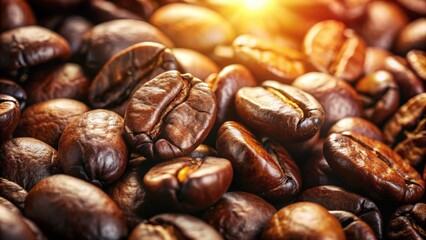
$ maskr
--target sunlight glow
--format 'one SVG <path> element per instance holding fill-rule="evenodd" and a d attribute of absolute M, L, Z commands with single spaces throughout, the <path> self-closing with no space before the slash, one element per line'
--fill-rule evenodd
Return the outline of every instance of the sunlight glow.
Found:
<path fill-rule="evenodd" d="M 266 7 L 268 2 L 267 0 L 242 0 L 244 7 L 249 11 L 260 11 Z"/>

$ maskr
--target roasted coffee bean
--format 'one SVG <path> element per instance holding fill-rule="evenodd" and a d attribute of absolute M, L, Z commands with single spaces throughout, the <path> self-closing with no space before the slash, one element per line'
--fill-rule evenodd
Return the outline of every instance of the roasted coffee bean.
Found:
<path fill-rule="evenodd" d="M 340 210 L 350 212 L 354 214 L 369 225 L 374 231 L 378 239 L 383 239 L 383 225 L 384 225 L 381 212 L 373 201 L 360 195 L 350 192 L 341 187 L 326 185 L 306 189 L 298 196 L 297 201 L 306 202 L 314 202 L 320 204 L 329 210 Z"/>
<path fill-rule="evenodd" d="M 407 9 L 418 14 L 426 14 L 426 2 L 422 1 L 401 0 L 397 0 L 398 3 Z"/>
<path fill-rule="evenodd" d="M 66 126 L 80 115 L 90 110 L 90 108 L 83 103 L 72 99 L 61 98 L 57 99 L 49 100 L 32 105 L 27 108 L 22 112 L 18 127 L 15 135 L 22 137 L 32 137 L 40 140 L 50 145 L 55 148 L 57 147 L 59 140 Z"/>
<path fill-rule="evenodd" d="M 381 48 L 373 47 L 367 47 L 366 49 L 366 53 L 364 65 L 364 71 L 365 75 L 371 74 L 372 73 L 381 69 L 383 65 L 383 63 L 387 57 L 393 55 L 388 51 Z"/>
<path fill-rule="evenodd" d="M 407 53 L 406 58 L 406 59 L 409 64 L 411 68 L 417 75 L 419 77 L 424 81 L 426 81 L 426 52 L 424 51 L 416 50 L 412 50 Z"/>
<path fill-rule="evenodd" d="M 81 101 L 85 101 L 87 97 L 89 85 L 90 83 L 81 66 L 73 63 L 65 63 L 63 64 L 54 65 L 39 69 L 32 73 L 29 77 L 27 84 L 25 85 L 25 89 L 28 95 L 28 102 L 30 105 L 36 103 L 57 98 L 69 98 Z"/>
<path fill-rule="evenodd" d="M 323 108 L 319 102 L 310 94 L 297 88 L 274 81 L 264 81 L 260 87 L 245 87 L 240 89 L 237 93 L 235 102 L 236 106 L 236 110 L 241 120 L 252 129 L 262 134 L 275 139 L 281 142 L 295 142 L 309 139 L 317 133 L 322 125 L 326 116 Z"/>
<path fill-rule="evenodd" d="M 389 72 L 385 71 L 375 71 L 358 81 L 355 87 L 360 96 L 363 103 L 364 112 L 364 116 L 376 124 L 380 125 L 397 110 L 400 101 L 400 97 L 399 88 L 396 82 L 393 77 Z"/>
<path fill-rule="evenodd" d="M 292 85 L 293 86 L 298 88 L 313 96 L 321 105 L 324 109 L 325 115 L 324 123 L 321 129 L 321 135 L 325 136 L 331 126 L 337 121 L 346 117 L 360 117 L 362 114 L 362 105 L 359 96 L 353 87 L 342 80 L 333 77 L 325 73 L 314 73 L 316 72 L 303 75 L 295 80 Z"/>
<path fill-rule="evenodd" d="M 180 48 L 188 48 L 204 53 L 211 51 L 216 45 L 231 43 L 235 36 L 233 28 L 227 20 L 217 13 L 209 9 L 200 6 L 178 3 L 173 4 L 169 4 L 159 8 L 153 13 L 150 19 L 150 23 L 157 27 L 163 32 Z"/>
<path fill-rule="evenodd" d="M 182 74 L 177 71 L 169 71 L 159 75 L 141 86 L 132 97 L 129 102 L 125 116 L 125 136 L 130 146 L 147 158 L 157 160 L 174 158 L 184 156 L 196 148 L 206 137 L 213 125 L 216 115 L 217 109 L 214 95 L 207 84 L 189 74 Z"/>
<path fill-rule="evenodd" d="M 267 223 L 276 212 L 275 208 L 263 199 L 255 195 L 245 192 L 226 192 L 220 200 L 203 212 L 202 217 L 206 222 L 214 227 L 225 239 L 230 240 L 247 239 L 245 240 L 258 239 L 264 228 Z"/>
<path fill-rule="evenodd" d="M 216 150 L 208 145 L 200 144 L 197 148 L 186 156 L 186 157 L 195 158 L 205 158 L 209 156 L 217 157 L 218 155 Z"/>
<path fill-rule="evenodd" d="M 414 49 L 426 51 L 426 18 L 420 18 L 413 21 L 407 25 L 399 32 L 395 42 L 394 47 L 396 53 L 401 55 L 405 55 L 409 51 Z"/>
<path fill-rule="evenodd" d="M 377 239 L 373 231 L 370 226 L 350 212 L 342 211 L 330 211 L 331 214 L 338 219 L 342 227 L 345 234 L 346 239 L 351 240 L 375 240 Z"/>
<path fill-rule="evenodd" d="M 12 72 L 35 66 L 58 58 L 64 60 L 70 57 L 71 53 L 71 49 L 66 40 L 59 35 L 45 28 L 37 26 L 26 26 L 3 32 L 0 36 L 0 71 Z"/>
<path fill-rule="evenodd" d="M 234 171 L 234 178 L 233 182 L 236 188 L 245 191 L 258 195 L 265 199 L 274 203 L 286 203 L 293 199 L 298 193 L 301 187 L 301 180 L 299 170 L 297 166 L 291 157 L 283 147 L 277 143 L 265 138 L 258 140 L 254 137 L 252 133 L 242 125 L 236 122 L 228 121 L 223 124 L 219 130 L 216 142 L 216 148 L 220 156 L 230 160 Z"/>
<path fill-rule="evenodd" d="M 413 168 L 393 150 L 383 143 L 352 132 L 345 132 L 343 133 L 334 133 L 328 136 L 324 144 L 324 156 L 336 175 L 352 188 L 376 200 L 401 204 L 406 203 L 412 203 L 421 199 L 425 191 L 425 183 L 417 171 Z"/>
<path fill-rule="evenodd" d="M 11 211 L 5 207 L 0 204 L 0 235 L 1 239 L 16 240 L 34 240 L 36 239 L 34 235 L 21 216 L 17 213 Z"/>
<path fill-rule="evenodd" d="M 190 49 L 182 48 L 175 48 L 171 50 L 182 68 L 183 72 L 190 73 L 195 77 L 200 78 L 198 79 L 204 80 L 211 74 L 215 74 L 219 72 L 219 67 L 211 59 L 204 55 L 196 51 Z"/>
<path fill-rule="evenodd" d="M 298 203 L 294 203 L 280 209 L 271 219 L 265 228 L 261 236 L 261 239 L 268 240 L 272 240 L 301 239 L 345 239 L 345 236 L 339 221 L 332 215 L 325 208 L 318 204 L 309 202 L 300 202 Z"/>
<path fill-rule="evenodd" d="M 84 34 L 83 38 L 83 42 L 80 48 L 80 53 L 83 65 L 91 74 L 95 75 L 108 60 L 114 55 L 120 51 L 134 44 L 146 41 L 157 42 L 169 47 L 173 47 L 174 45 L 169 38 L 165 36 L 162 32 L 153 26 L 145 22 L 131 19 L 122 19 L 120 20 L 114 20 L 99 24 L 95 26 Z"/>
<path fill-rule="evenodd" d="M 160 214 L 153 217 L 147 222 L 139 224 L 133 231 L 129 237 L 129 240 L 150 239 L 162 239 L 199 240 L 205 239 L 214 240 L 222 240 L 223 238 L 213 227 L 207 224 L 202 220 L 187 214 L 166 213 L 164 214 Z"/>
<path fill-rule="evenodd" d="M 21 214 L 22 214 L 21 210 L 11 202 L 8 200 L 2 197 L 0 197 L 0 205 L 6 208 L 12 212 L 20 215 Z"/>
<path fill-rule="evenodd" d="M 121 51 L 115 55 L 104 65 L 90 85 L 88 100 L 94 108 L 112 108 L 118 105 L 127 104 L 128 98 L 142 85 L 156 76 L 169 70 L 178 70 L 178 63 L 172 54 L 170 49 L 161 44 L 150 42 L 146 42 L 133 45 Z"/>
<path fill-rule="evenodd" d="M 4 178 L 0 178 L 0 197 L 2 197 L 8 200 L 9 201 L 21 210 L 25 209 L 24 208 L 24 202 L 27 195 L 27 191 L 17 184 Z"/>
<path fill-rule="evenodd" d="M 35 236 L 35 240 L 48 240 L 44 233 L 42 231 L 34 222 L 29 219 L 25 217 L 23 219 L 34 235 Z"/>
<path fill-rule="evenodd" d="M 109 1 L 101 0 L 89 0 L 88 3 L 88 10 L 91 17 L 98 22 L 105 22 L 113 20 L 121 19 L 125 19 L 142 20 L 142 17 L 141 17 L 126 9 L 122 8 L 114 3 Z"/>
<path fill-rule="evenodd" d="M 123 215 L 121 211 L 113 201 L 100 189 L 84 181 L 70 176 L 59 174 L 45 179 L 32 188 L 25 201 L 25 215 L 32 220 L 49 236 L 56 239 L 123 239 L 127 234 L 127 229 Z"/>
<path fill-rule="evenodd" d="M 126 9 L 135 13 L 139 16 L 140 16 L 144 19 L 149 19 L 149 18 L 153 12 L 157 9 L 160 1 L 158 0 L 144 0 L 140 1 L 126 0 L 112 0 L 114 3 Z"/>
<path fill-rule="evenodd" d="M 343 23 L 332 20 L 316 23 L 306 34 L 303 44 L 304 51 L 307 56 L 316 69 L 322 72 L 328 73 L 349 82 L 353 82 L 363 73 L 365 54 L 365 41 L 357 35 L 353 30 L 347 28 Z"/>
<path fill-rule="evenodd" d="M 73 15 L 66 17 L 61 24 L 61 25 L 56 28 L 56 31 L 67 40 L 72 50 L 72 53 L 75 54 L 77 53 L 82 43 L 83 36 L 85 32 L 90 30 L 93 26 L 93 25 L 90 21 L 83 17 L 76 15 Z"/>
<path fill-rule="evenodd" d="M 422 93 L 409 100 L 406 104 L 402 105 L 394 115 L 388 120 L 383 128 L 385 142 L 391 146 L 394 150 L 396 152 L 413 166 L 417 167 L 426 162 L 426 131 L 425 133 L 426 125 L 426 93 Z"/>
<path fill-rule="evenodd" d="M 226 159 L 214 157 L 198 158 L 181 157 L 158 164 L 149 170 L 144 177 L 144 184 L 148 193 L 148 198 L 152 199 L 159 206 L 163 208 L 183 212 L 193 212 L 205 209 L 219 200 L 222 195 L 227 191 L 231 183 L 233 175 L 233 170 L 230 162 Z"/>
<path fill-rule="evenodd" d="M 24 26 L 33 25 L 36 23 L 36 19 L 32 10 L 26 0 L 2 0 L 0 3 L 0 17 L 1 15 L 0 24 L 0 32 L 7 31 L 16 28 Z"/>
<path fill-rule="evenodd" d="M 0 94 L 0 142 L 9 139 L 12 135 L 14 131 L 18 124 L 20 117 L 20 107 L 19 102 L 15 98 L 8 95 L 6 95 Z"/>
<path fill-rule="evenodd" d="M 119 179 L 125 170 L 128 159 L 128 150 L 124 138 L 122 137 L 123 127 L 123 119 L 115 113 L 107 110 L 98 109 L 87 112 L 80 115 L 70 123 L 68 124 L 60 138 L 58 148 L 59 161 L 65 173 L 92 183 L 99 186 L 110 184 Z"/>
<path fill-rule="evenodd" d="M 0 79 L 0 94 L 8 95 L 13 97 L 17 100 L 18 100 L 21 111 L 25 107 L 27 99 L 27 95 L 25 90 L 19 85 L 15 82 L 5 79 Z"/>
<path fill-rule="evenodd" d="M 418 203 L 414 205 L 406 205 L 399 207 L 393 215 L 392 215 L 388 224 L 387 233 L 387 239 L 391 240 L 402 239 L 412 239 L 419 240 L 426 239 L 426 203 Z"/>
<path fill-rule="evenodd" d="M 347 117 L 349 118 L 344 118 L 336 122 L 329 130 L 328 135 L 332 133 L 341 133 L 347 131 L 349 131 L 357 133 L 378 141 L 384 142 L 383 134 L 379 128 L 371 122 L 365 119 L 357 117 Z"/>
<path fill-rule="evenodd" d="M 41 180 L 51 175 L 57 174 L 62 172 L 59 164 L 57 151 L 47 144 L 39 140 L 32 138 L 14 138 L 4 142 L 0 146 L 0 177 L 5 178 L 18 184 L 28 191 Z"/>
<path fill-rule="evenodd" d="M 84 0 L 28 0 L 36 6 L 46 10 L 53 11 L 57 11 L 55 12 L 61 11 L 63 12 L 73 10 L 84 2 Z"/>
<path fill-rule="evenodd" d="M 260 83 L 266 80 L 271 79 L 287 84 L 289 84 L 296 78 L 306 72 L 306 60 L 304 55 L 296 50 L 288 48 L 284 49 L 266 41 L 249 35 L 242 35 L 235 39 L 233 43 L 235 61 L 247 67 L 255 75 L 258 82 Z"/>

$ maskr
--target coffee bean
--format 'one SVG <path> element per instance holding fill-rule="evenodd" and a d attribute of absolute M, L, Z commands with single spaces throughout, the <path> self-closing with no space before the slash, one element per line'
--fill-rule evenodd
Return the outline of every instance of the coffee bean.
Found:
<path fill-rule="evenodd" d="M 365 119 L 357 117 L 347 117 L 349 118 L 344 118 L 336 122 L 329 130 L 328 135 L 332 133 L 341 133 L 347 131 L 349 131 L 357 133 L 378 141 L 384 142 L 383 134 L 379 128 L 371 122 Z"/>
<path fill-rule="evenodd" d="M 215 74 L 219 72 L 219 67 L 211 59 L 204 55 L 196 51 L 190 49 L 182 48 L 175 48 L 171 50 L 181 66 L 183 70 L 183 72 L 190 73 L 194 76 L 202 80 L 206 80 L 207 77 L 211 74 Z"/>
<path fill-rule="evenodd" d="M 24 202 L 27 195 L 27 191 L 17 184 L 4 178 L 0 178 L 0 197 L 2 197 L 6 199 L 21 210 L 25 209 L 24 208 Z"/>
<path fill-rule="evenodd" d="M 20 239 L 25 240 L 35 240 L 35 237 L 32 232 L 23 219 L 19 214 L 12 212 L 4 206 L 0 205 L 0 227 L 1 237 L 4 239 L 16 240 Z"/>
<path fill-rule="evenodd" d="M 19 105 L 21 110 L 26 106 L 27 96 L 26 91 L 19 85 L 15 82 L 5 79 L 0 79 L 0 94 L 12 96 L 14 98 L 19 101 Z"/>
<path fill-rule="evenodd" d="M 9 139 L 12 135 L 14 131 L 18 124 L 20 117 L 20 107 L 19 102 L 15 98 L 8 95 L 6 95 L 0 94 L 0 142 Z"/>
<path fill-rule="evenodd" d="M 412 50 L 407 53 L 406 58 L 411 68 L 417 75 L 419 77 L 424 81 L 426 81 L 426 52 L 418 50 Z"/>
<path fill-rule="evenodd" d="M 341 224 L 346 237 L 346 239 L 361 240 L 373 240 L 377 239 L 373 231 L 370 226 L 363 221 L 361 220 L 353 214 L 345 211 L 330 211 L 331 214 L 338 219 Z"/>
<path fill-rule="evenodd" d="M 391 217 L 388 225 L 387 232 L 387 239 L 391 240 L 396 239 L 426 239 L 426 226 L 425 228 L 426 220 L 426 203 L 418 203 L 414 205 L 404 205 L 398 208 L 395 213 Z M 399 229 L 405 229 L 402 231 Z"/>
<path fill-rule="evenodd" d="M 23 26 L 34 25 L 36 21 L 34 14 L 30 6 L 26 0 L 2 0 L 0 3 L 0 16 L 2 16 L 0 20 L 0 32 L 6 31 Z"/>

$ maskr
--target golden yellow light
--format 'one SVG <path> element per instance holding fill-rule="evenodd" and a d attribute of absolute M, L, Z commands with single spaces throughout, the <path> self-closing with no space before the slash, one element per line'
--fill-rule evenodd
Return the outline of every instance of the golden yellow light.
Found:
<path fill-rule="evenodd" d="M 249 11 L 259 11 L 263 10 L 268 4 L 268 1 L 266 0 L 242 0 L 242 3 L 245 9 Z"/>

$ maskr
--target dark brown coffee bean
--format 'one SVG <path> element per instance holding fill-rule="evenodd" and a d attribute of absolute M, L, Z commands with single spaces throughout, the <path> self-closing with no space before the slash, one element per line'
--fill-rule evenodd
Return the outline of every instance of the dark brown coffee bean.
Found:
<path fill-rule="evenodd" d="M 92 106 L 96 108 L 111 108 L 122 104 L 126 104 L 129 97 L 143 84 L 160 74 L 169 70 L 178 70 L 178 63 L 172 54 L 170 49 L 161 44 L 150 42 L 145 42 L 133 45 L 121 51 L 112 57 L 102 68 L 96 76 L 90 86 L 88 99 Z"/>
<path fill-rule="evenodd" d="M 36 6 L 46 10 L 53 11 L 63 11 L 61 12 L 68 11 L 74 9 L 80 5 L 85 1 L 83 0 L 28 0 Z"/>
<path fill-rule="evenodd" d="M 0 142 L 9 139 L 12 135 L 15 129 L 18 125 L 18 124 L 20 117 L 20 106 L 18 100 L 11 96 L 7 95 L 0 94 Z"/>
<path fill-rule="evenodd" d="M 216 150 L 208 145 L 200 144 L 196 149 L 187 155 L 186 156 L 186 157 L 195 158 L 205 158 L 209 156 L 217 157 L 218 155 Z"/>
<path fill-rule="evenodd" d="M 187 48 L 204 53 L 209 52 L 217 45 L 230 43 L 234 39 L 235 35 L 233 28 L 227 20 L 217 13 L 209 9 L 199 6 L 187 4 L 175 3 L 177 4 L 169 4 L 158 9 L 153 13 L 150 19 L 150 23 L 157 27 L 163 32 L 180 48 Z"/>
<path fill-rule="evenodd" d="M 399 207 L 396 211 L 391 217 L 388 225 L 387 232 L 387 239 L 391 240 L 402 239 L 408 239 L 419 240 L 426 239 L 426 203 L 418 203 L 414 205 L 406 205 Z"/>
<path fill-rule="evenodd" d="M 426 17 L 424 18 L 420 18 L 415 20 L 411 22 L 403 28 L 401 30 L 396 38 L 394 46 L 395 51 L 397 54 L 404 55 L 409 51 L 414 49 L 426 51 Z"/>
<path fill-rule="evenodd" d="M 134 229 L 129 237 L 129 240 L 150 239 L 166 240 L 167 239 L 194 240 L 200 240 L 204 239 L 215 240 L 222 240 L 223 238 L 213 227 L 207 224 L 202 220 L 187 214 L 165 213 L 164 214 L 160 214 L 153 217 L 147 222 L 141 223 Z"/>
<path fill-rule="evenodd" d="M 90 30 L 86 32 L 83 38 L 83 42 L 80 49 L 80 53 L 84 67 L 93 75 L 97 74 L 98 70 L 114 55 L 120 51 L 134 44 L 146 41 L 161 43 L 167 47 L 173 47 L 174 45 L 169 38 L 165 36 L 162 32 L 153 26 L 145 22 L 131 19 L 123 19 L 121 20 L 115 20 L 96 25 Z"/>
<path fill-rule="evenodd" d="M 332 133 L 326 140 L 324 144 L 324 156 L 336 175 L 351 187 L 376 200 L 381 201 L 399 203 L 410 203 L 415 202 L 421 199 L 425 191 L 425 183 L 415 169 L 413 168 L 393 150 L 383 143 L 352 132 L 346 132 L 342 133 Z"/>
<path fill-rule="evenodd" d="M 71 63 L 65 63 L 63 64 L 53 65 L 48 67 L 39 69 L 31 74 L 25 86 L 28 96 L 28 102 L 30 105 L 36 103 L 57 98 L 69 98 L 81 101 L 86 100 L 90 83 L 81 66 Z"/>
<path fill-rule="evenodd" d="M 306 72 L 306 60 L 304 55 L 296 50 L 288 48 L 284 49 L 266 41 L 249 35 L 242 35 L 235 39 L 233 43 L 235 61 L 247 67 L 255 75 L 258 82 L 260 83 L 266 80 L 272 79 L 289 85 L 294 79 Z"/>
<path fill-rule="evenodd" d="M 228 192 L 223 195 L 221 199 L 203 213 L 202 218 L 209 224 L 216 228 L 221 235 L 226 239 L 230 240 L 247 239 L 245 240 L 258 239 L 265 226 L 271 218 L 276 212 L 275 208 L 263 199 L 255 195 L 244 192 Z"/>
<path fill-rule="evenodd" d="M 140 1 L 126 0 L 112 0 L 112 2 L 128 10 L 133 12 L 144 19 L 149 19 L 151 15 L 158 7 L 160 1 L 158 0 L 144 0 Z"/>
<path fill-rule="evenodd" d="M 0 3 L 0 33 L 6 31 L 16 28 L 24 26 L 33 25 L 36 23 L 36 19 L 32 10 L 26 0 L 1 0 Z"/>
<path fill-rule="evenodd" d="M 328 73 L 349 82 L 353 82 L 363 73 L 365 54 L 365 41 L 357 35 L 353 30 L 347 28 L 343 23 L 332 20 L 328 20 L 316 24 L 310 29 L 306 35 L 303 43 L 304 51 L 307 56 L 316 69 L 322 72 Z"/>
<path fill-rule="evenodd" d="M 34 240 L 36 239 L 34 235 L 23 219 L 20 215 L 11 211 L 5 207 L 0 204 L 0 236 L 2 239 L 15 240 Z"/>
<path fill-rule="evenodd" d="M 357 194 L 347 191 L 340 187 L 323 185 L 325 186 L 319 186 L 307 189 L 298 196 L 297 201 L 306 202 L 314 202 L 320 204 L 329 210 L 340 210 L 350 212 L 354 214 L 369 225 L 374 231 L 378 239 L 383 239 L 383 225 L 384 225 L 381 213 L 376 204 L 369 199 Z"/>
<path fill-rule="evenodd" d="M 413 166 L 417 167 L 424 163 L 426 158 L 426 135 L 425 131 L 426 127 L 426 93 L 422 93 L 414 97 L 400 107 L 396 113 L 388 120 L 383 128 L 385 142 L 391 146 L 394 150 L 396 152 Z"/>
<path fill-rule="evenodd" d="M 269 137 L 276 139 L 281 142 L 301 141 L 309 139 L 317 133 L 322 125 L 325 117 L 324 110 L 320 103 L 312 96 L 306 92 L 294 87 L 274 81 L 264 81 L 260 87 L 245 87 L 240 89 L 237 93 L 235 102 L 236 106 L 236 110 L 241 120 L 248 126 L 258 132 Z"/>
<path fill-rule="evenodd" d="M 0 94 L 8 95 L 14 97 L 17 101 L 18 99 L 20 107 L 21 111 L 25 107 L 27 99 L 27 95 L 25 90 L 19 85 L 15 82 L 5 79 L 0 79 Z"/>
<path fill-rule="evenodd" d="M 383 63 L 387 57 L 393 55 L 388 51 L 381 48 L 373 47 L 367 47 L 366 49 L 366 53 L 364 65 L 364 73 L 367 75 L 372 73 L 381 69 L 383 65 Z"/>
<path fill-rule="evenodd" d="M 342 211 L 330 211 L 331 214 L 338 219 L 342 227 L 345 234 L 346 239 L 351 240 L 375 240 L 377 239 L 373 231 L 370 226 L 350 212 Z"/>
<path fill-rule="evenodd" d="M 72 53 L 75 54 L 77 53 L 82 43 L 83 36 L 85 32 L 90 30 L 93 26 L 93 25 L 90 21 L 83 17 L 76 15 L 72 15 L 67 17 L 66 17 L 60 25 L 56 29 L 57 32 L 67 40 L 72 50 Z"/>
<path fill-rule="evenodd" d="M 19 215 L 23 214 L 22 213 L 20 209 L 7 199 L 2 197 L 0 197 L 0 206 L 2 206 L 6 208 L 10 211 Z"/>
<path fill-rule="evenodd" d="M 316 72 L 303 75 L 295 80 L 292 85 L 293 86 L 298 88 L 313 96 L 321 105 L 324 109 L 325 115 L 324 124 L 321 129 L 321 135 L 325 136 L 331 126 L 340 119 L 347 117 L 360 117 L 362 114 L 362 105 L 358 94 L 352 86 L 342 80 L 333 77 L 325 73 L 314 73 Z"/>
<path fill-rule="evenodd" d="M 400 99 L 399 87 L 393 77 L 389 72 L 385 71 L 375 71 L 358 81 L 355 87 L 360 96 L 363 103 L 364 111 L 364 116 L 369 119 L 376 124 L 380 125 L 392 115 L 397 109 L 399 105 Z"/>
<path fill-rule="evenodd" d="M 149 198 L 155 201 L 156 205 L 168 210 L 175 210 L 183 212 L 193 212 L 205 209 L 215 203 L 226 192 L 230 185 L 232 180 L 233 174 L 231 163 L 226 159 L 214 157 L 207 157 L 202 159 L 198 158 L 181 157 L 158 164 L 149 170 L 144 177 L 144 184 L 148 193 Z"/>
<path fill-rule="evenodd" d="M 181 74 L 177 71 L 169 71 L 159 75 L 141 86 L 132 97 L 128 105 L 125 117 L 125 136 L 131 146 L 141 154 L 150 159 L 160 160 L 161 159 L 169 159 L 184 156 L 194 150 L 206 137 L 213 125 L 216 115 L 217 109 L 214 95 L 207 84 L 189 74 Z"/>
<path fill-rule="evenodd" d="M 190 49 L 182 48 L 175 48 L 171 50 L 182 68 L 183 72 L 187 73 L 191 73 L 195 77 L 196 77 L 204 81 L 211 74 L 215 74 L 219 72 L 219 67 L 210 59 L 206 56 L 196 51 Z"/>
<path fill-rule="evenodd" d="M 6 199 L 12 203 L 21 210 L 25 209 L 24 208 L 24 202 L 27 195 L 27 191 L 17 184 L 4 178 L 0 178 L 0 197 L 2 197 Z"/>
<path fill-rule="evenodd" d="M 293 199 L 298 193 L 301 187 L 301 180 L 299 170 L 297 166 L 291 157 L 281 145 L 266 138 L 258 140 L 243 126 L 237 122 L 229 121 L 223 124 L 219 130 L 216 142 L 216 148 L 220 156 L 222 156 L 231 161 L 234 172 L 234 183 L 237 188 L 260 196 L 265 199 L 274 203 L 286 203 Z"/>
<path fill-rule="evenodd" d="M 260 239 L 267 240 L 272 240 L 301 239 L 345 239 L 345 236 L 339 221 L 332 215 L 325 208 L 318 204 L 309 202 L 300 202 L 298 203 L 294 203 L 280 209 L 271 219 L 265 228 Z"/>
<path fill-rule="evenodd" d="M 375 140 L 383 142 L 384 140 L 383 135 L 380 129 L 375 125 L 371 122 L 365 119 L 357 117 L 347 117 L 349 118 L 344 118 L 336 122 L 329 130 L 328 135 L 332 133 L 341 133 L 345 131 L 349 131 L 357 133 L 368 137 Z"/>
<path fill-rule="evenodd" d="M 61 98 L 57 99 L 49 100 L 32 105 L 27 108 L 22 112 L 18 128 L 16 131 L 16 136 L 25 137 L 32 137 L 40 140 L 50 145 L 55 148 L 57 147 L 59 140 L 66 126 L 80 115 L 90 110 L 84 103 L 70 99 Z"/>
<path fill-rule="evenodd" d="M 58 159 L 57 151 L 47 144 L 39 140 L 32 138 L 15 138 L 4 142 L 0 146 L 0 177 L 5 178 L 18 184 L 28 191 L 41 180 L 51 175 L 57 174 L 62 172 Z"/>
<path fill-rule="evenodd" d="M 23 219 L 34 235 L 36 240 L 48 240 L 48 239 L 42 231 L 34 222 L 29 219 L 25 217 Z"/>
<path fill-rule="evenodd" d="M 123 239 L 127 234 L 127 228 L 122 213 L 115 203 L 100 189 L 84 181 L 70 176 L 59 174 L 45 179 L 37 184 L 28 194 L 25 203 L 25 215 L 32 220 L 48 235 L 56 239 Z"/>
<path fill-rule="evenodd" d="M 126 9 L 122 8 L 114 3 L 109 1 L 101 0 L 89 0 L 88 3 L 88 10 L 89 14 L 94 21 L 101 22 L 105 22 L 113 20 L 121 19 L 125 19 L 142 20 L 142 17 Z"/>
<path fill-rule="evenodd" d="M 0 35 L 0 71 L 11 72 L 38 65 L 58 58 L 64 60 L 70 57 L 71 53 L 71 49 L 66 40 L 59 35 L 45 28 L 37 26 L 27 26 L 18 28 L 5 32 Z"/>
<path fill-rule="evenodd" d="M 406 58 L 411 68 L 417 75 L 419 77 L 424 81 L 426 81 L 426 52 L 424 51 L 416 50 L 412 50 L 407 53 Z"/>
<path fill-rule="evenodd" d="M 128 150 L 124 139 L 122 135 L 123 129 L 123 119 L 115 113 L 110 111 L 100 109 L 94 110 L 81 114 L 77 118 L 67 125 L 59 141 L 58 149 L 59 161 L 65 173 L 76 177 L 100 186 L 110 184 L 119 179 L 125 170 L 128 159 Z"/>

